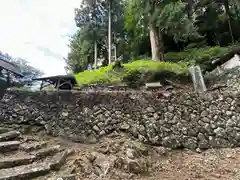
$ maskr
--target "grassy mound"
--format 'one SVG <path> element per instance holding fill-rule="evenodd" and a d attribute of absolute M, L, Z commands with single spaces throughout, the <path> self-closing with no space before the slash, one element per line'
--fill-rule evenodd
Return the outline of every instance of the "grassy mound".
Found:
<path fill-rule="evenodd" d="M 182 76 L 180 75 L 186 76 L 188 73 L 188 69 L 186 63 L 163 62 L 159 62 L 148 60 L 137 60 L 127 64 L 123 64 L 123 69 L 113 69 L 113 65 L 111 65 L 94 70 L 90 71 L 87 70 L 76 74 L 76 79 L 80 85 L 95 84 L 109 84 L 126 83 L 130 85 L 134 84 L 140 85 L 148 81 L 153 81 L 161 79 L 165 76 L 169 76 L 168 78 L 174 77 L 174 78 Z"/>
<path fill-rule="evenodd" d="M 186 49 L 182 52 L 170 52 L 165 54 L 165 62 L 158 62 L 150 60 L 137 60 L 127 64 L 123 64 L 123 68 L 118 70 L 114 70 L 113 65 L 110 65 L 96 70 L 90 71 L 87 70 L 83 72 L 76 74 L 76 79 L 80 85 L 97 84 L 110 84 L 125 83 L 131 86 L 138 86 L 142 85 L 147 82 L 160 81 L 161 83 L 165 79 L 181 82 L 185 80 L 189 79 L 188 70 L 188 66 L 195 64 L 200 66 L 204 73 L 210 65 L 212 61 L 217 59 L 228 53 L 231 47 L 232 46 L 226 47 L 215 46 L 215 47 L 189 48 Z"/>

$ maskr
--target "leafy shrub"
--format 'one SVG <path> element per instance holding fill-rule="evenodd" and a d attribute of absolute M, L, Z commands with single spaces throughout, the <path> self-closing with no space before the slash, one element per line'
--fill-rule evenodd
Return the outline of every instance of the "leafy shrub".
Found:
<path fill-rule="evenodd" d="M 114 69 L 118 69 L 116 70 L 121 69 L 123 68 L 123 67 L 121 63 L 121 61 L 117 60 L 112 67 Z"/>
<path fill-rule="evenodd" d="M 122 82 L 126 84 L 127 86 L 128 84 L 128 87 L 134 88 L 138 88 L 140 86 L 144 84 L 144 82 L 142 82 L 142 78 L 143 74 L 140 70 L 130 70 L 128 71 L 124 74 L 122 78 Z"/>
<path fill-rule="evenodd" d="M 185 60 L 189 55 L 189 53 L 185 51 L 181 52 L 169 52 L 164 55 L 164 57 L 165 61 L 170 62 L 178 62 L 185 61 Z"/>
<path fill-rule="evenodd" d="M 165 59 L 168 61 L 173 62 L 184 62 L 189 65 L 194 64 L 201 65 L 199 66 L 203 69 L 201 70 L 205 70 L 208 65 L 211 64 L 212 61 L 215 60 L 224 55 L 229 51 L 229 49 L 228 47 L 224 47 L 217 46 L 213 47 L 196 48 L 186 49 L 182 52 L 170 52 L 165 55 Z"/>
<path fill-rule="evenodd" d="M 124 82 L 130 86 L 135 87 L 140 86 L 146 82 L 157 81 L 163 82 L 165 78 L 174 80 L 174 81 L 182 79 L 186 80 L 189 79 L 188 74 L 188 66 L 195 64 L 200 65 L 203 71 L 210 65 L 213 60 L 215 60 L 224 55 L 229 51 L 229 47 L 222 47 L 217 46 L 213 47 L 193 48 L 188 48 L 181 52 L 170 52 L 165 54 L 165 62 L 158 62 L 150 60 L 142 59 L 144 60 L 134 60 L 130 63 L 126 64 L 121 64 L 120 61 L 115 63 L 115 64 L 100 68 L 96 70 L 89 71 L 87 70 L 83 72 L 76 74 L 76 78 L 80 84 L 112 84 Z M 122 68 L 116 68 L 120 66 Z"/>
<path fill-rule="evenodd" d="M 182 74 L 186 74 L 188 73 L 188 69 L 186 64 L 184 63 L 162 62 L 158 62 L 150 60 L 138 60 L 128 64 L 123 64 L 123 68 L 122 71 L 116 71 L 114 70 L 112 65 L 106 66 L 108 67 L 103 67 L 96 70 L 88 71 L 81 72 L 76 75 L 76 78 L 79 84 L 85 85 L 88 84 L 112 84 L 124 82 L 125 83 L 132 87 L 136 87 L 141 85 L 146 82 L 154 79 L 155 74 L 164 71 L 168 71 L 173 73 L 174 74 L 178 75 Z"/>

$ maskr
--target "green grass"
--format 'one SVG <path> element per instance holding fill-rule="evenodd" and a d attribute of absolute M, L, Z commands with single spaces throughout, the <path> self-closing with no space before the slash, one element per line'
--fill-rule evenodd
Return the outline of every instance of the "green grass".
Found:
<path fill-rule="evenodd" d="M 115 71 L 111 68 L 114 66 L 110 65 L 96 70 L 90 71 L 86 70 L 75 75 L 79 85 L 98 84 L 113 84 L 130 82 L 130 84 L 136 81 L 141 81 L 142 84 L 145 81 L 154 80 L 154 79 L 158 80 L 162 77 L 170 78 L 169 75 L 174 79 L 182 76 L 188 75 L 188 67 L 193 64 L 200 65 L 203 71 L 211 64 L 212 60 L 217 59 L 228 52 L 231 46 L 227 47 L 221 47 L 217 46 L 213 47 L 206 47 L 208 46 L 200 48 L 190 48 L 186 49 L 182 52 L 170 52 L 165 54 L 165 62 L 159 62 L 148 60 L 137 60 L 127 64 L 123 64 L 124 67 L 122 71 Z"/>
<path fill-rule="evenodd" d="M 136 60 L 131 63 L 125 64 L 123 64 L 124 69 L 120 71 L 116 71 L 112 69 L 112 65 L 100 68 L 96 70 L 90 71 L 87 70 L 79 73 L 75 75 L 76 78 L 79 84 L 79 85 L 96 84 L 112 84 L 121 83 L 124 77 L 125 77 L 129 74 L 136 71 L 144 73 L 149 72 L 158 72 L 167 71 L 172 72 L 176 74 L 181 74 L 186 73 L 188 72 L 187 65 L 184 63 L 162 62 L 158 62 L 149 60 Z"/>

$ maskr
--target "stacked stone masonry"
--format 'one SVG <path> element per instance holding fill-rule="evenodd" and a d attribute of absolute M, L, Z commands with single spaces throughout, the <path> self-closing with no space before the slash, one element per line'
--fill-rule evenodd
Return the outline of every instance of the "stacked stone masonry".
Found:
<path fill-rule="evenodd" d="M 156 92 L 102 92 L 29 92 L 16 90 L 12 90 L 7 93 L 0 104 L 0 123 L 6 124 L 28 124 L 44 128 L 50 135 L 67 137 L 77 142 L 95 143 L 102 137 L 113 132 L 118 132 L 122 131 L 145 143 L 173 148 L 205 149 L 209 148 L 232 147 L 240 146 L 240 102 L 237 94 L 216 91 L 200 95 L 193 93 L 178 92 L 168 97 L 161 96 Z"/>

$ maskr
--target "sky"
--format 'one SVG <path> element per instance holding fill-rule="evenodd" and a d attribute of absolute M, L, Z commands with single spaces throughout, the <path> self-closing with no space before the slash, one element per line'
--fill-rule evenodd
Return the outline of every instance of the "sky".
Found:
<path fill-rule="evenodd" d="M 74 20 L 74 8 L 80 6 L 80 0 L 1 0 L 0 21 L 1 25 L 0 32 L 0 51 L 8 54 L 14 57 L 20 57 L 26 59 L 29 63 L 31 65 L 43 71 L 45 74 L 44 76 L 58 75 L 65 74 L 65 63 L 63 58 L 66 57 L 69 50 L 68 46 L 69 42 L 69 37 L 76 32 L 76 28 Z"/>

